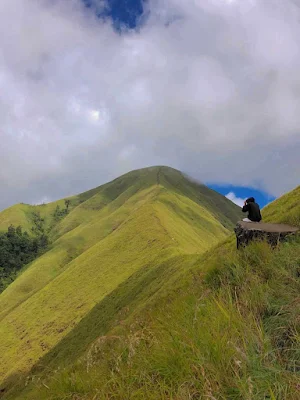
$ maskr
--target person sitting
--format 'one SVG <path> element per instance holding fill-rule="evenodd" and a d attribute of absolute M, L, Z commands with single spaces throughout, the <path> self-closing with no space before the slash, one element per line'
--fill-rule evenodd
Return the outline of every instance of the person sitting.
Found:
<path fill-rule="evenodd" d="M 242 212 L 248 212 L 248 218 L 244 218 L 243 221 L 246 222 L 260 222 L 262 219 L 259 205 L 256 203 L 254 198 L 253 197 L 249 197 L 244 203 L 244 205 L 242 209 Z"/>

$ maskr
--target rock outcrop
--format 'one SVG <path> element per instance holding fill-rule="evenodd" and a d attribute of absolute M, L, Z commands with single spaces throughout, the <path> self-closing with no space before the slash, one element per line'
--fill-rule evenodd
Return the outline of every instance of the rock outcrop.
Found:
<path fill-rule="evenodd" d="M 299 228 L 283 224 L 277 224 L 258 222 L 249 222 L 239 221 L 236 226 L 235 231 L 237 239 L 237 249 L 242 245 L 246 245 L 252 240 L 267 240 L 269 244 L 275 247 L 280 242 L 286 240 L 287 237 L 294 235 L 299 231 Z"/>

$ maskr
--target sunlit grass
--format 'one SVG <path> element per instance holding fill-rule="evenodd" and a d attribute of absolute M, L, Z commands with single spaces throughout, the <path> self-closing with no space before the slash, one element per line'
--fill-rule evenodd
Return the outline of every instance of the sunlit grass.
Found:
<path fill-rule="evenodd" d="M 300 281 L 300 240 L 296 237 L 274 249 L 262 242 L 255 243 L 237 252 L 234 236 L 226 237 L 234 219 L 221 216 L 215 202 L 223 201 L 210 198 L 205 190 L 197 197 L 196 189 L 168 171 L 158 179 L 158 169 L 153 169 L 148 183 L 136 177 L 145 177 L 145 171 L 124 177 L 115 183 L 79 196 L 72 212 L 53 228 L 54 247 L 36 265 L 32 264 L 0 298 L 0 311 L 12 307 L 1 322 L 0 345 L 3 375 L 19 371 L 23 373 L 5 384 L 8 391 L 4 398 L 18 400 L 130 400 L 140 399 L 205 400 L 298 400 L 300 393 L 299 381 L 300 365 Z M 299 188 L 264 209 L 264 220 L 297 224 L 300 207 Z M 227 202 L 224 213 L 239 216 L 239 212 L 227 208 Z M 22 292 L 22 285 L 29 285 L 36 275 L 36 283 Z M 33 370 L 28 374 L 28 368 L 34 364 Z"/>
<path fill-rule="evenodd" d="M 295 241 L 283 245 L 275 251 L 263 243 L 254 244 L 237 253 L 230 243 L 215 250 L 214 254 L 209 254 L 191 264 L 175 281 L 181 280 L 181 285 L 166 282 L 166 297 L 163 293 L 152 300 L 151 309 L 149 304 L 129 318 L 124 326 L 118 326 L 107 335 L 99 336 L 88 349 L 84 357 L 72 366 L 58 371 L 49 380 L 42 374 L 35 377 L 36 388 L 22 394 L 22 398 L 57 399 L 195 399 L 288 399 L 295 400 L 299 398 L 299 382 L 300 356 L 299 337 L 300 287 L 299 278 L 300 241 Z"/>
<path fill-rule="evenodd" d="M 279 198 L 264 208 L 263 217 L 266 222 L 274 222 L 285 223 L 300 227 L 300 214 L 299 210 L 300 192 L 300 186 L 299 186 L 291 192 Z"/>
<path fill-rule="evenodd" d="M 3 379 L 15 373 L 27 372 L 39 359 L 50 352 L 57 344 L 77 327 L 79 323 L 95 306 L 103 301 L 132 277 L 126 290 L 134 290 L 138 293 L 143 291 L 143 285 L 137 291 L 136 274 L 140 271 L 156 271 L 152 277 L 154 283 L 149 282 L 149 287 L 140 303 L 135 303 L 135 310 L 142 309 L 152 295 L 162 289 L 163 283 L 159 268 L 165 268 L 169 270 L 170 279 L 175 279 L 177 272 L 189 265 L 190 259 L 187 264 L 177 262 L 183 257 L 194 254 L 195 260 L 201 254 L 228 235 L 229 231 L 225 226 L 233 226 L 234 218 L 238 219 L 239 209 L 219 195 L 204 187 L 190 183 L 177 171 L 158 168 L 147 170 L 136 171 L 94 190 L 72 198 L 69 212 L 60 221 L 54 221 L 53 214 L 57 206 L 64 207 L 64 201 L 34 207 L 22 205 L 15 208 L 25 208 L 28 226 L 30 225 L 32 209 L 39 211 L 52 241 L 49 251 L 25 269 L 16 280 L 0 295 L 0 349 L 1 355 L 0 374 Z M 227 217 L 222 216 L 223 206 Z M 182 190 L 189 190 L 187 197 Z M 118 315 L 114 309 L 114 319 Z M 220 215 L 223 222 L 218 221 Z"/>

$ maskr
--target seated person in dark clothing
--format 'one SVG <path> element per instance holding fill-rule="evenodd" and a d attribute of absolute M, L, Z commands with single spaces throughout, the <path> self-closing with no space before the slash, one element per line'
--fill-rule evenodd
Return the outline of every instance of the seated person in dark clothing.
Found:
<path fill-rule="evenodd" d="M 260 222 L 262 218 L 261 216 L 260 209 L 259 205 L 256 203 L 254 198 L 252 197 L 251 197 L 246 200 L 242 209 L 243 212 L 248 212 L 248 218 L 243 219 L 243 221 L 248 222 Z"/>

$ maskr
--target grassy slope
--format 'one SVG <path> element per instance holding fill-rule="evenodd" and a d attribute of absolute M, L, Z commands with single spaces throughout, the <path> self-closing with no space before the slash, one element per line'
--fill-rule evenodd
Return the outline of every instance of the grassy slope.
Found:
<path fill-rule="evenodd" d="M 103 301 L 109 305 L 108 297 L 122 289 L 122 285 L 130 291 L 139 286 L 135 284 L 135 279 L 147 280 L 149 276 L 160 276 L 162 270 L 179 270 L 181 257 L 191 259 L 203 252 L 228 234 L 228 229 L 239 216 L 239 209 L 216 193 L 203 186 L 189 182 L 180 172 L 164 167 L 157 167 L 131 172 L 106 185 L 72 198 L 71 212 L 60 222 L 54 223 L 51 216 L 57 204 L 63 207 L 63 201 L 36 207 L 45 219 L 45 224 L 54 242 L 51 249 L 27 268 L 0 296 L 0 348 L 1 356 L 0 375 L 4 378 L 16 373 L 25 371 L 73 330 L 83 318 Z M 15 206 L 14 223 L 17 224 L 16 210 L 22 209 L 22 223 L 30 229 L 32 206 Z M 8 218 L 0 218 L 3 228 L 10 223 Z M 151 291 L 151 281 L 148 286 Z"/>
<path fill-rule="evenodd" d="M 291 192 L 283 196 L 276 200 L 272 203 L 264 208 L 264 212 L 263 214 L 265 222 L 274 222 L 285 223 L 290 224 L 296 226 L 300 226 L 300 214 L 299 210 L 300 192 L 300 186 L 299 186 Z"/>
<path fill-rule="evenodd" d="M 151 399 L 250 399 L 284 399 L 299 400 L 300 343 L 299 338 L 300 326 L 300 287 L 299 278 L 300 240 L 296 239 L 272 251 L 265 243 L 254 244 L 242 251 L 236 251 L 233 237 L 223 243 L 204 255 L 176 255 L 153 267 L 149 264 L 125 280 L 90 311 L 74 330 L 36 365 L 31 378 L 33 382 L 24 390 L 19 388 L 6 398 L 17 399 Z M 267 207 L 264 213 L 265 218 L 277 222 L 293 223 L 295 215 L 300 214 L 299 189 L 295 190 Z"/>
<path fill-rule="evenodd" d="M 30 206 L 25 204 L 20 204 L 13 206 L 1 212 L 0 213 L 0 230 L 6 230 L 10 224 L 17 226 L 20 225 L 24 228 L 24 230 L 30 231 L 31 225 L 30 221 L 27 214 L 30 209 Z"/>

